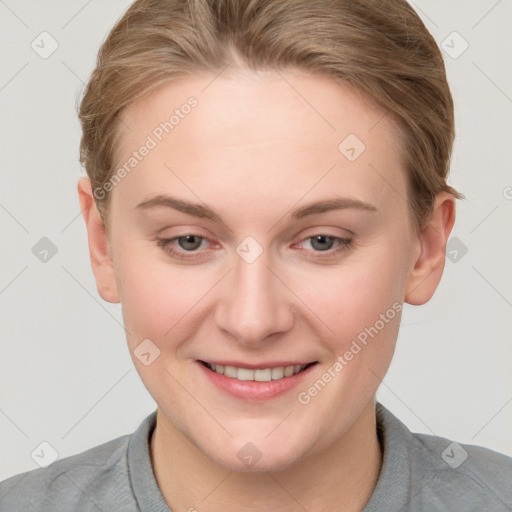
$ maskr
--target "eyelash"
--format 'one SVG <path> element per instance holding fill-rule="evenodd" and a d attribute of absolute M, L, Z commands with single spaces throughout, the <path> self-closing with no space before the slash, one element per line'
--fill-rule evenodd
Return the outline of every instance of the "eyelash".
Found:
<path fill-rule="evenodd" d="M 210 242 L 209 238 L 191 233 L 180 236 L 168 239 L 157 239 L 157 245 L 170 255 L 179 259 L 189 260 L 201 257 L 203 256 L 197 250 L 193 251 L 188 251 L 184 250 L 178 251 L 171 247 L 172 242 L 188 236 L 193 236 L 206 241 Z M 313 239 L 319 236 L 323 236 L 338 242 L 338 247 L 324 251 L 313 251 L 314 253 L 318 253 L 320 255 L 310 256 L 314 259 L 324 259 L 331 257 L 349 249 L 352 243 L 352 239 L 345 238 L 328 235 L 323 233 L 319 233 L 305 238 L 300 242 Z"/>

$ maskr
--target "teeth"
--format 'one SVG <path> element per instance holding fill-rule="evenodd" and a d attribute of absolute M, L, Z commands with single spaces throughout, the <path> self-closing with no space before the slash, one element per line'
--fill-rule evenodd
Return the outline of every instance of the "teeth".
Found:
<path fill-rule="evenodd" d="M 284 367 L 276 367 L 271 370 L 271 376 L 272 380 L 276 380 L 280 379 L 284 377 Z"/>
<path fill-rule="evenodd" d="M 217 373 L 228 377 L 243 381 L 247 381 L 268 382 L 272 380 L 279 380 L 283 378 L 291 376 L 298 373 L 304 369 L 307 365 L 295 365 L 284 367 L 278 367 L 263 369 L 257 369 L 239 368 L 231 366 L 216 365 L 214 364 L 206 363 L 206 366 Z"/>
<path fill-rule="evenodd" d="M 266 381 L 271 381 L 272 379 L 272 373 L 271 369 L 259 369 L 254 371 L 254 380 L 263 382 Z"/>
<path fill-rule="evenodd" d="M 238 368 L 237 371 L 236 378 L 239 380 L 250 381 L 254 380 L 254 370 L 241 368 Z"/>
<path fill-rule="evenodd" d="M 232 366 L 225 366 L 224 369 L 224 375 L 227 377 L 233 378 L 237 378 L 237 368 Z"/>

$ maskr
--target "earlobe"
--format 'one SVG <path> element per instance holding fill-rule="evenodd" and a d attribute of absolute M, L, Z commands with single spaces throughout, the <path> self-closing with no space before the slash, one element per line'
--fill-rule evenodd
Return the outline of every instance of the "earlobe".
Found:
<path fill-rule="evenodd" d="M 455 221 L 455 198 L 447 192 L 442 192 L 436 196 L 435 202 L 427 223 L 419 235 L 419 242 L 420 248 L 419 255 L 415 260 L 409 275 L 404 301 L 413 305 L 420 305 L 429 301 L 435 292 L 441 279 L 445 264 L 446 244 Z"/>
<path fill-rule="evenodd" d="M 98 292 L 105 301 L 112 303 L 119 303 L 120 299 L 118 291 L 111 251 L 110 244 L 105 226 L 98 212 L 93 195 L 90 178 L 82 177 L 79 181 L 77 186 L 81 210 L 86 226 L 87 231 L 90 257 L 92 269 L 95 277 Z"/>

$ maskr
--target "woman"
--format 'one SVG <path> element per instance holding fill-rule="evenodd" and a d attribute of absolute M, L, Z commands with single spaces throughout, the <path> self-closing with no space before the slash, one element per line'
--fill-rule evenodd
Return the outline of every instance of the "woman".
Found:
<path fill-rule="evenodd" d="M 444 270 L 446 243 L 454 223 L 457 192 L 446 183 L 454 134 L 453 104 L 440 51 L 420 19 L 405 1 L 250 0 L 138 0 L 129 9 L 104 42 L 79 110 L 83 128 L 81 158 L 89 177 L 80 179 L 78 191 L 88 235 L 91 262 L 100 296 L 108 302 L 121 303 L 129 348 L 139 375 L 158 406 L 135 433 L 1 483 L 1 510 L 206 510 L 363 511 L 380 510 L 510 510 L 512 459 L 487 449 L 459 444 L 440 437 L 413 434 L 375 399 L 375 393 L 391 363 L 404 302 L 418 306 L 430 301 Z"/>

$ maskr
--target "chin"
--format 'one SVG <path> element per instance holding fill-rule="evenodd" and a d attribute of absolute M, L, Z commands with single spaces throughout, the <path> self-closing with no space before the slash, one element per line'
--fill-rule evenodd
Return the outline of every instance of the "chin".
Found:
<path fill-rule="evenodd" d="M 308 449 L 306 440 L 299 448 L 297 442 L 291 443 L 290 437 L 287 441 L 271 442 L 250 442 L 236 438 L 223 445 L 215 445 L 209 444 L 205 446 L 198 446 L 207 457 L 217 464 L 231 471 L 249 473 L 277 472 L 285 470 L 296 464 L 305 456 Z"/>
<path fill-rule="evenodd" d="M 249 461 L 248 456 L 242 457 L 242 461 L 238 456 L 234 458 L 232 457 L 227 458 L 222 454 L 205 454 L 217 464 L 231 471 L 241 473 L 252 473 L 256 474 L 263 473 L 284 471 L 298 462 L 297 454 L 288 452 L 280 454 L 273 453 L 265 458 L 265 454 L 260 452 L 260 458 L 256 455 L 253 461 Z"/>

